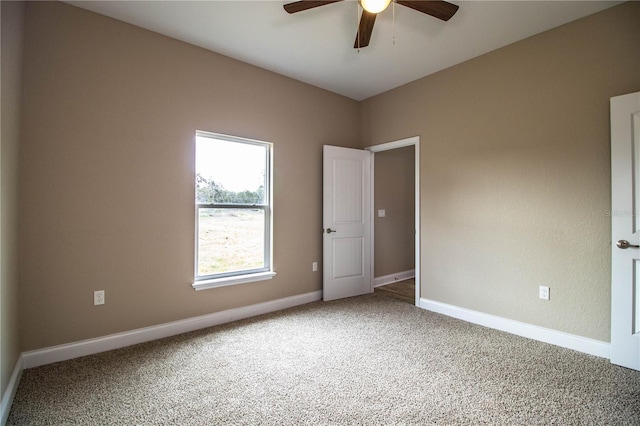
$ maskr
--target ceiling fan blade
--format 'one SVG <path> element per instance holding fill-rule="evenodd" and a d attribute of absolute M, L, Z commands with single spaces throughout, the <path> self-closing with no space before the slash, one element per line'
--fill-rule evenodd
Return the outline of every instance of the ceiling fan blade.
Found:
<path fill-rule="evenodd" d="M 397 3 L 445 21 L 448 21 L 458 10 L 459 6 L 445 1 L 412 0 L 397 0 Z"/>
<path fill-rule="evenodd" d="M 291 14 L 303 11 L 333 3 L 339 2 L 344 0 L 327 0 L 323 1 L 307 0 L 301 0 L 303 1 L 298 1 L 291 3 L 286 4 L 282 7 L 290 14 Z"/>
<path fill-rule="evenodd" d="M 371 13 L 363 10 L 359 24 L 358 32 L 356 38 L 354 45 L 356 49 L 368 46 L 369 44 L 377 14 Z"/>

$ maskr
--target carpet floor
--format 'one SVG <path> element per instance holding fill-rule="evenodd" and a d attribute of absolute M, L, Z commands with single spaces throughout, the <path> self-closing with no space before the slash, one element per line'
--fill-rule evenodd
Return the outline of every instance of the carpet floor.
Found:
<path fill-rule="evenodd" d="M 325 303 L 317 302 L 296 308 L 108 352 L 25 370 L 9 415 L 8 425 L 318 425 L 440 424 L 445 425 L 640 425 L 640 373 L 610 364 L 607 360 L 452 319 L 376 293 L 365 296 Z"/>

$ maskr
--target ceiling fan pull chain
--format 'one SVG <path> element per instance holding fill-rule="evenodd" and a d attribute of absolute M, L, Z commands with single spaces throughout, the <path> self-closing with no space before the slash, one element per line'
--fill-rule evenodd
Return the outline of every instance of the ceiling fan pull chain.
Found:
<path fill-rule="evenodd" d="M 395 45 L 396 38 L 395 23 L 395 5 L 396 1 L 395 0 L 392 2 L 392 6 L 393 28 L 393 35 L 392 44 Z"/>

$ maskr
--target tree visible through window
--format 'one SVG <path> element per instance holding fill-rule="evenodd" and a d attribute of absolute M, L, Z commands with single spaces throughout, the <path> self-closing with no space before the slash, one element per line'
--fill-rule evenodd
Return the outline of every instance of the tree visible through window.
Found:
<path fill-rule="evenodd" d="M 269 271 L 271 267 L 271 240 L 270 168 L 271 144 L 252 140 L 204 132 L 196 132 L 196 211 L 197 233 L 196 256 L 196 281 L 238 276 Z"/>

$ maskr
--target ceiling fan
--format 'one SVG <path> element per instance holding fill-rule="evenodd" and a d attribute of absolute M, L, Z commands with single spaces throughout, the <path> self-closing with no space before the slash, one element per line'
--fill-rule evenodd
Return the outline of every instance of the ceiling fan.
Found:
<path fill-rule="evenodd" d="M 445 21 L 448 21 L 457 11 L 459 6 L 446 1 L 438 0 L 433 1 L 429 0 L 358 0 L 363 9 L 355 42 L 354 48 L 360 48 L 368 46 L 369 44 L 377 14 L 385 10 L 391 1 Z M 319 1 L 311 0 L 303 0 L 284 4 L 284 9 L 291 14 L 342 1 L 344 0 L 323 0 Z"/>

